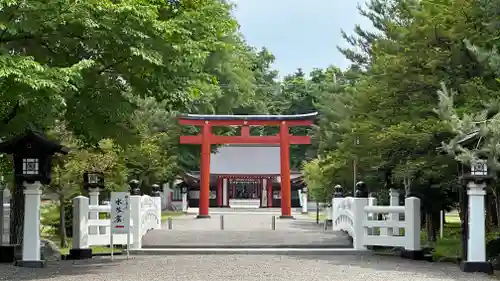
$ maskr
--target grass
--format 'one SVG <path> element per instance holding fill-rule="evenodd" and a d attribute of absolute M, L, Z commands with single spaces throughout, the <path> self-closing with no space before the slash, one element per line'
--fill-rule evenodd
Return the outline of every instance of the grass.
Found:
<path fill-rule="evenodd" d="M 108 254 L 112 252 L 111 248 L 110 247 L 102 246 L 90 246 L 91 249 L 93 254 Z M 60 248 L 61 254 L 61 255 L 65 255 L 69 254 L 69 250 L 71 249 L 71 238 L 67 238 L 67 241 L 68 247 L 64 247 Z M 44 237 L 42 238 L 48 239 L 52 241 L 58 246 L 60 245 L 60 241 L 59 237 Z M 113 253 L 120 253 L 123 251 L 120 247 L 116 248 L 114 246 L 113 251 Z"/>
<path fill-rule="evenodd" d="M 438 238 L 436 242 L 432 245 L 426 245 L 433 248 L 433 260 L 440 260 L 455 259 L 461 256 L 461 222 L 458 213 L 454 212 L 455 213 L 448 213 L 446 216 L 446 223 L 444 227 L 443 234 L 443 238 Z M 496 239 L 500 236 L 500 232 L 497 230 L 493 230 L 488 233 L 486 239 L 486 243 L 492 240 Z M 426 234 L 422 231 L 422 243 L 423 247 L 427 243 Z"/>

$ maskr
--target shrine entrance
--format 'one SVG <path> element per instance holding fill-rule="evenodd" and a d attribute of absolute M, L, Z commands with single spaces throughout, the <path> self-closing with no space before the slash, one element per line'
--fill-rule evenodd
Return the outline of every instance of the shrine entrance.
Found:
<path fill-rule="evenodd" d="M 297 144 L 310 144 L 310 136 L 295 136 L 290 134 L 289 128 L 295 126 L 311 126 L 317 115 L 316 111 L 315 113 L 292 115 L 209 115 L 187 114 L 180 116 L 179 121 L 180 125 L 191 125 L 200 127 L 200 134 L 193 136 L 180 136 L 180 144 L 196 144 L 201 145 L 201 157 L 199 189 L 199 211 L 198 218 L 209 218 L 210 197 L 214 197 L 210 189 L 211 170 L 210 166 L 211 158 L 211 145 L 216 144 L 252 145 L 259 144 L 275 147 L 279 145 L 279 167 L 275 174 L 257 179 L 253 177 L 240 178 L 229 175 L 219 175 L 217 193 L 225 195 L 216 197 L 219 205 L 227 205 L 222 202 L 223 198 L 227 200 L 266 200 L 266 205 L 272 206 L 272 200 L 280 200 L 281 218 L 292 218 L 291 207 L 291 199 L 290 145 Z M 279 134 L 272 136 L 250 136 L 250 126 L 279 126 L 280 130 Z M 212 134 L 213 126 L 241 126 L 241 134 L 237 136 L 221 136 Z M 270 187 L 273 179 L 279 179 L 280 191 L 273 191 Z M 266 160 L 265 153 L 259 163 L 251 163 L 250 169 L 261 166 Z M 265 172 L 257 174 L 268 174 Z"/>

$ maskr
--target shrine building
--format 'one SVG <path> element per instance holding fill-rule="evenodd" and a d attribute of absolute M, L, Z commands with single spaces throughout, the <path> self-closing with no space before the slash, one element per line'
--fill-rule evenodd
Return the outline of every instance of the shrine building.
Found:
<path fill-rule="evenodd" d="M 230 144 L 218 148 L 217 152 L 211 154 L 210 169 L 210 184 L 209 207 L 256 208 L 264 208 L 281 207 L 280 149 L 279 145 L 263 144 Z M 186 185 L 188 188 L 188 207 L 199 207 L 200 201 L 200 172 L 190 172 L 183 175 L 183 182 L 177 186 Z M 300 191 L 305 186 L 300 172 L 291 171 L 290 175 L 291 197 L 291 207 L 300 207 Z M 175 188 L 173 193 L 180 193 L 179 188 Z"/>

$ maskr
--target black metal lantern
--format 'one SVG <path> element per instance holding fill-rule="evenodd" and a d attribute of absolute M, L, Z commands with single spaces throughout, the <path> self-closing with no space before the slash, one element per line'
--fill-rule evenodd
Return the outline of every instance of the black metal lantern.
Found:
<path fill-rule="evenodd" d="M 339 198 L 343 197 L 343 189 L 341 185 L 337 185 L 334 187 L 334 191 L 333 196 L 335 198 Z"/>
<path fill-rule="evenodd" d="M 69 153 L 69 149 L 56 142 L 50 140 L 43 133 L 32 131 L 27 131 L 26 133 L 4 142 L 0 143 L 0 153 L 13 154 L 15 179 L 22 182 L 25 181 L 31 183 L 39 181 L 43 184 L 49 184 L 51 180 L 52 156 L 57 153 L 65 154 Z"/>
<path fill-rule="evenodd" d="M 152 187 L 152 196 L 155 197 L 161 197 L 160 187 L 161 186 L 157 184 L 153 184 Z"/>
<path fill-rule="evenodd" d="M 129 183 L 130 187 L 130 191 L 131 195 L 141 195 L 141 191 L 139 187 L 139 181 L 135 179 L 132 179 Z"/>
<path fill-rule="evenodd" d="M 87 191 L 91 188 L 104 188 L 104 174 L 101 172 L 94 171 L 84 172 L 83 177 L 84 187 Z"/>
<path fill-rule="evenodd" d="M 487 160 L 483 159 L 474 159 L 469 166 L 465 165 L 463 167 L 463 174 L 462 179 L 468 182 L 471 181 L 478 183 L 487 183 L 493 179 L 493 175 L 488 167 Z"/>
<path fill-rule="evenodd" d="M 368 190 L 367 185 L 362 181 L 360 181 L 356 183 L 356 186 L 355 197 L 362 198 L 367 198 L 368 196 Z"/>

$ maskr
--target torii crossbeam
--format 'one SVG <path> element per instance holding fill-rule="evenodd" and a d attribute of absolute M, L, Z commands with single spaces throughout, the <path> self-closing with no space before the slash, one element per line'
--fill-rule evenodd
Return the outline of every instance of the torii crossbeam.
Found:
<path fill-rule="evenodd" d="M 281 218 L 293 218 L 291 211 L 290 156 L 290 144 L 310 144 L 310 136 L 298 136 L 290 135 L 289 131 L 289 127 L 298 126 L 311 126 L 318 113 L 314 113 L 291 115 L 214 115 L 184 114 L 179 117 L 179 123 L 182 125 L 192 125 L 201 127 L 201 134 L 193 136 L 180 136 L 180 144 L 201 144 L 200 187 L 199 211 L 198 218 L 209 218 L 210 169 L 211 144 L 280 144 L 280 167 L 281 189 Z M 250 126 L 279 126 L 280 130 L 279 134 L 274 136 L 250 136 Z M 212 134 L 212 126 L 241 126 L 241 136 L 220 136 Z"/>

